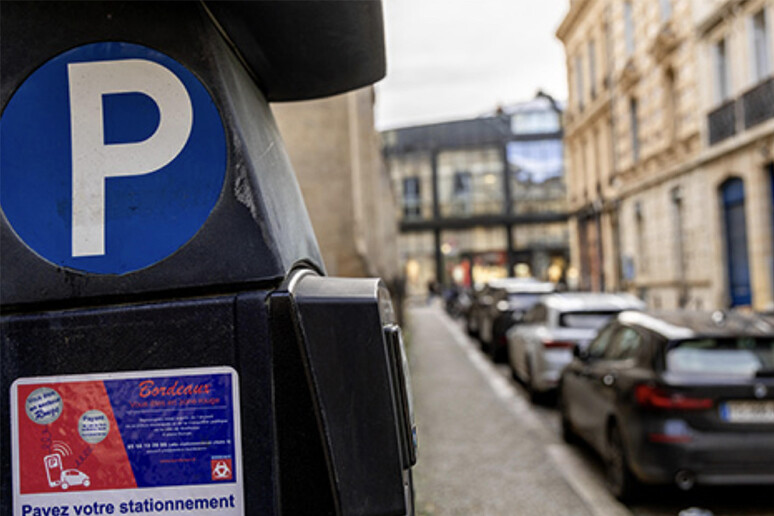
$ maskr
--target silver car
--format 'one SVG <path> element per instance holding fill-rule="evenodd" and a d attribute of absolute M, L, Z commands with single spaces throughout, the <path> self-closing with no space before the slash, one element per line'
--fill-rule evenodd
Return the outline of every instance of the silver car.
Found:
<path fill-rule="evenodd" d="M 630 294 L 588 293 L 563 293 L 546 295 L 525 315 L 523 323 L 512 328 L 507 334 L 509 363 L 514 377 L 526 385 L 532 401 L 538 401 L 541 395 L 556 388 L 561 372 L 573 357 L 573 349 L 577 346 L 584 348 L 596 335 L 599 329 L 618 313 L 625 310 L 641 310 L 646 307 L 642 301 Z"/>

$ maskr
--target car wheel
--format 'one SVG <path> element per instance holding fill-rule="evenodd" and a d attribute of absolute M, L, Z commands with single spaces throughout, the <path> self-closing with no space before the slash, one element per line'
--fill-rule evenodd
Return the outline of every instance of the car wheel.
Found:
<path fill-rule="evenodd" d="M 493 336 L 491 347 L 491 357 L 493 362 L 498 363 L 509 363 L 508 349 L 507 342 L 503 345 L 504 337 Z M 501 343 L 499 346 L 495 343 Z"/>
<path fill-rule="evenodd" d="M 614 425 L 610 430 L 606 460 L 606 474 L 608 487 L 612 494 L 618 499 L 622 501 L 630 501 L 635 500 L 639 485 L 629 468 L 621 435 L 618 427 Z"/>
<path fill-rule="evenodd" d="M 561 392 L 561 386 L 558 391 L 558 401 L 561 424 L 561 434 L 564 441 L 569 444 L 578 444 L 580 440 L 578 436 L 573 429 L 564 397 Z"/>
<path fill-rule="evenodd" d="M 69 484 L 65 483 L 67 482 L 63 482 L 61 483 L 61 487 L 63 490 L 67 490 L 69 488 Z"/>
<path fill-rule="evenodd" d="M 516 370 L 513 365 L 509 362 L 509 367 L 511 376 L 514 381 L 521 384 L 521 380 Z"/>
<path fill-rule="evenodd" d="M 86 479 L 83 483 L 84 487 L 89 487 L 90 485 L 90 480 Z"/>
<path fill-rule="evenodd" d="M 478 336 L 478 334 L 477 330 L 473 328 L 470 318 L 469 317 L 466 321 L 466 330 L 469 336 L 474 337 L 474 338 Z"/>
<path fill-rule="evenodd" d="M 491 357 L 490 344 L 482 338 L 479 335 L 479 342 L 482 353 L 488 357 Z"/>
<path fill-rule="evenodd" d="M 542 393 L 536 389 L 534 381 L 533 373 L 529 358 L 527 356 L 527 362 L 526 366 L 527 370 L 527 377 L 525 381 L 527 391 L 529 395 L 530 401 L 534 404 L 540 404 L 543 399 Z"/>

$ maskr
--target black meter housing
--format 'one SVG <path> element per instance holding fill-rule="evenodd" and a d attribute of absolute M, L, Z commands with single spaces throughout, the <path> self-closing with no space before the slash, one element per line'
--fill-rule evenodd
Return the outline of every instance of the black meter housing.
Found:
<path fill-rule="evenodd" d="M 244 515 L 293 514 L 413 515 L 411 467 L 415 462 L 416 439 L 405 351 L 387 290 L 380 280 L 328 278 L 301 195 L 267 102 L 316 98 L 365 86 L 383 77 L 385 66 L 380 2 L 299 1 L 233 2 L 0 2 L 0 106 L 4 112 L 23 83 L 46 62 L 71 49 L 99 42 L 123 42 L 150 48 L 174 59 L 200 80 L 212 98 L 223 123 L 226 145 L 225 178 L 217 202 L 201 228 L 179 250 L 147 267 L 119 274 L 90 272 L 52 262 L 35 251 L 14 228 L 3 206 L 0 222 L 0 515 L 15 514 L 10 394 L 13 382 L 26 378 L 231 366 L 238 374 L 241 425 Z"/>

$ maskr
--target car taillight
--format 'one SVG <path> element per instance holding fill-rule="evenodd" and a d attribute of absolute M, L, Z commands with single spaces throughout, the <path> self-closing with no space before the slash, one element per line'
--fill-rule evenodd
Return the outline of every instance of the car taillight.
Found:
<path fill-rule="evenodd" d="M 566 341 L 550 340 L 543 340 L 542 343 L 544 348 L 549 349 L 571 349 L 575 347 L 575 343 Z"/>
<path fill-rule="evenodd" d="M 670 391 L 647 384 L 637 385 L 634 392 L 636 402 L 641 406 L 645 407 L 668 410 L 700 410 L 712 408 L 713 404 L 713 400 L 709 398 L 702 398 L 690 397 L 680 393 Z"/>

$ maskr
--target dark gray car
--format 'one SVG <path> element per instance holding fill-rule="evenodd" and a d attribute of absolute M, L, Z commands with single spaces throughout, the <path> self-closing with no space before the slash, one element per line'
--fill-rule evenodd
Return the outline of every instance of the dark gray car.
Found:
<path fill-rule="evenodd" d="M 759 316 L 736 314 L 679 311 L 675 312 L 623 312 L 599 333 L 586 350 L 576 352 L 576 357 L 563 373 L 558 387 L 563 435 L 570 442 L 581 437 L 593 446 L 605 460 L 610 490 L 621 499 L 631 498 L 636 492 L 639 483 L 676 483 L 681 489 L 690 489 L 695 484 L 774 484 L 774 325 Z"/>

